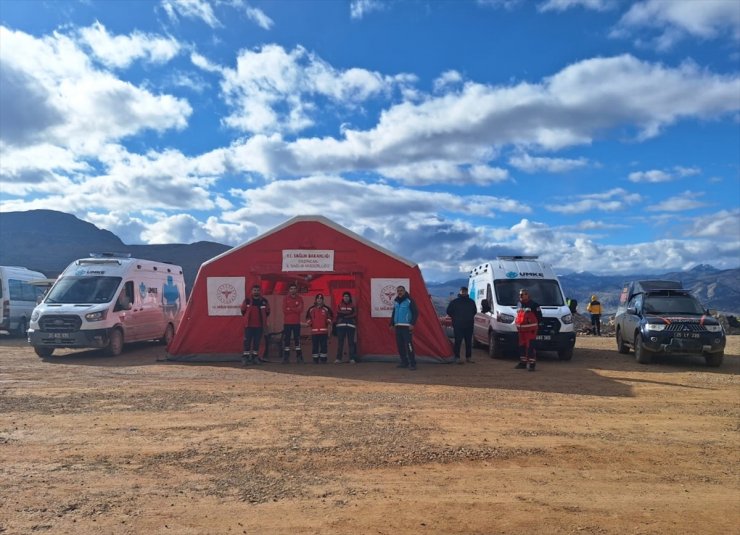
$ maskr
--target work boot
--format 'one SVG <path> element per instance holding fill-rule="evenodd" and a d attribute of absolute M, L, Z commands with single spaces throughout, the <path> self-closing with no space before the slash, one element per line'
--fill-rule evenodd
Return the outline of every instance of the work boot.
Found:
<path fill-rule="evenodd" d="M 242 362 L 242 366 L 247 366 L 249 362 L 248 363 L 249 357 L 249 353 L 247 352 L 243 352 L 241 360 Z"/>
<path fill-rule="evenodd" d="M 327 362 L 328 360 L 326 355 L 321 355 L 320 354 L 319 359 L 322 364 L 327 364 Z"/>
<path fill-rule="evenodd" d="M 285 348 L 283 352 L 283 354 L 282 363 L 285 364 L 289 363 L 290 350 L 289 348 Z"/>
<path fill-rule="evenodd" d="M 523 361 L 520 361 L 515 367 L 515 369 L 526 369 L 527 367 L 527 363 Z"/>
<path fill-rule="evenodd" d="M 251 361 L 253 364 L 260 365 L 262 364 L 262 362 L 257 352 L 252 352 L 252 356 Z"/>
<path fill-rule="evenodd" d="M 535 362 L 531 362 L 529 363 L 527 368 L 529 372 L 534 372 L 536 368 L 536 364 Z"/>
<path fill-rule="evenodd" d="M 403 362 L 396 366 L 398 368 L 408 368 L 409 366 L 409 364 L 407 363 L 403 363 Z"/>
<path fill-rule="evenodd" d="M 313 355 L 312 358 L 314 364 L 319 364 L 319 356 L 317 355 Z"/>
<path fill-rule="evenodd" d="M 296 347 L 296 362 L 298 363 L 302 363 L 304 362 L 302 354 L 302 350 L 300 347 Z"/>

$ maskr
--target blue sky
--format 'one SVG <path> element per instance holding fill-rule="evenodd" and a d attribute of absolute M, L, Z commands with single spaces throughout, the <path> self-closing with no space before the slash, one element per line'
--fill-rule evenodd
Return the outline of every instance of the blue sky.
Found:
<path fill-rule="evenodd" d="M 740 3 L 733 0 L 482 0 L 476 1 L 292 0 L 4 1 L 0 5 L 0 212 L 48 208 L 71 213 L 117 234 L 125 243 L 188 243 L 206 239 L 236 246 L 296 215 L 322 214 L 420 265 L 427 280 L 450 280 L 498 254 L 536 254 L 560 269 L 601 273 L 662 271 L 709 263 L 721 268 L 740 267 Z"/>

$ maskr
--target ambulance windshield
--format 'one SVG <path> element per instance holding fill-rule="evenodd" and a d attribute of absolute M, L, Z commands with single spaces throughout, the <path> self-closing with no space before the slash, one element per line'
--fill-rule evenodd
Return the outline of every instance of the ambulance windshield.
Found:
<path fill-rule="evenodd" d="M 121 277 L 97 276 L 85 276 L 83 277 L 64 277 L 53 286 L 45 300 L 46 303 L 72 304 L 84 304 L 103 303 L 110 302 L 113 298 L 121 282 Z"/>
<path fill-rule="evenodd" d="M 507 280 L 495 280 L 495 290 L 498 303 L 504 306 L 516 306 L 519 300 L 519 291 L 522 289 L 528 290 L 530 298 L 541 306 L 564 306 L 563 296 L 559 285 L 556 280 L 531 279 L 507 279 Z"/>

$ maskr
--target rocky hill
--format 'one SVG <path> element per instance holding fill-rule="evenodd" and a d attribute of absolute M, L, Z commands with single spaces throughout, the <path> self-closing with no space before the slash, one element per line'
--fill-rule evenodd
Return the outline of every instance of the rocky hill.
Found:
<path fill-rule="evenodd" d="M 32 210 L 34 211 L 0 213 L 0 265 L 17 265 L 41 272 L 53 279 L 75 259 L 86 257 L 92 252 L 109 252 L 130 253 L 132 257 L 137 257 L 176 264 L 182 267 L 188 293 L 191 288 L 200 265 L 207 260 L 228 250 L 229 246 L 212 242 L 199 242 L 191 244 L 144 245 L 126 245 L 114 234 L 69 214 L 48 210 Z"/>

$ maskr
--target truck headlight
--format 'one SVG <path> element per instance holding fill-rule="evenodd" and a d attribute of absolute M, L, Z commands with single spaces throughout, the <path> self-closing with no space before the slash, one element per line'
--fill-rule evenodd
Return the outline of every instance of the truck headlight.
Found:
<path fill-rule="evenodd" d="M 31 316 L 31 322 L 37 322 L 41 315 L 40 312 L 34 309 Z"/>
<path fill-rule="evenodd" d="M 573 323 L 573 318 L 572 314 L 567 314 L 561 318 L 562 323 L 565 324 L 569 324 Z"/>
<path fill-rule="evenodd" d="M 705 325 L 706 330 L 709 332 L 722 332 L 722 326 L 720 325 Z"/>
<path fill-rule="evenodd" d="M 513 323 L 515 318 L 514 317 L 514 316 L 502 313 L 498 312 L 500 313 L 497 313 L 497 321 L 502 323 L 509 324 Z"/>
<path fill-rule="evenodd" d="M 646 326 L 646 330 L 651 331 L 661 331 L 665 329 L 666 325 L 664 324 L 647 324 Z"/>
<path fill-rule="evenodd" d="M 85 319 L 89 322 L 91 322 L 102 321 L 106 319 L 107 315 L 107 309 L 102 311 L 89 313 L 85 315 Z"/>

